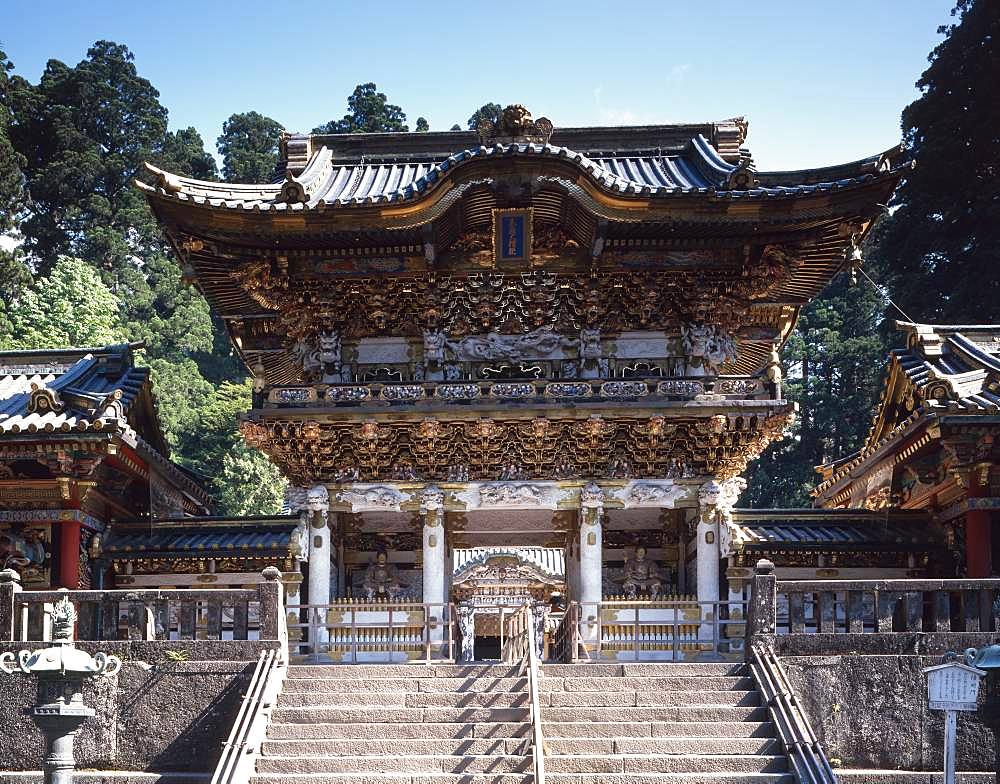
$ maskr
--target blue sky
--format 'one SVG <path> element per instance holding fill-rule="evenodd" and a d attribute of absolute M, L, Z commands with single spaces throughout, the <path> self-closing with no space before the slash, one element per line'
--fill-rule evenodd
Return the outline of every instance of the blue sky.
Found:
<path fill-rule="evenodd" d="M 899 140 L 899 112 L 918 95 L 913 84 L 927 65 L 926 56 L 940 40 L 936 27 L 949 22 L 953 0 L 772 0 L 550 1 L 542 4 L 455 2 L 312 2 L 97 0 L 3 0 L 0 4 L 0 44 L 25 78 L 36 80 L 50 57 L 75 65 L 92 42 L 105 37 L 130 46 L 140 72 L 159 89 L 173 128 L 195 125 L 211 149 L 228 115 L 253 108 L 300 132 L 346 112 L 346 97 L 358 82 L 373 81 L 407 112 L 410 123 L 425 115 L 434 130 L 462 124 L 482 102 L 521 103 L 558 126 L 701 121 L 744 115 L 751 121 L 748 144 L 760 169 L 800 168 L 854 160 L 890 147 Z"/>

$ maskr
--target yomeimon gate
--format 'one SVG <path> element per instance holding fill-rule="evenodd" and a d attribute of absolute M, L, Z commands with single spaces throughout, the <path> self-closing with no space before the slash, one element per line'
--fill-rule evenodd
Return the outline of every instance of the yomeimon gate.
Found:
<path fill-rule="evenodd" d="M 558 129 L 515 105 L 476 132 L 285 136 L 281 144 L 281 179 L 271 184 L 237 185 L 184 178 L 156 169 L 145 193 L 183 263 L 184 274 L 207 296 L 255 380 L 255 403 L 241 425 L 247 441 L 268 454 L 294 486 L 292 509 L 302 509 L 308 562 L 305 600 L 314 607 L 311 641 L 337 651 L 338 620 L 364 606 L 371 620 L 380 601 L 395 609 L 398 634 L 413 617 L 454 618 L 467 635 L 496 627 L 481 616 L 505 611 L 497 595 L 571 612 L 550 637 L 572 637 L 580 648 L 612 656 L 638 655 L 639 626 L 653 655 L 660 644 L 674 657 L 724 649 L 728 619 L 738 616 L 749 571 L 733 564 L 748 530 L 732 517 L 747 465 L 788 426 L 794 407 L 783 398 L 778 355 L 801 310 L 839 270 L 861 262 L 858 246 L 897 183 L 902 165 L 897 149 L 851 164 L 794 172 L 757 172 L 744 143 L 747 124 L 741 119 L 695 125 Z M 559 575 L 516 553 L 560 549 Z M 377 640 L 362 652 L 376 657 Z"/>

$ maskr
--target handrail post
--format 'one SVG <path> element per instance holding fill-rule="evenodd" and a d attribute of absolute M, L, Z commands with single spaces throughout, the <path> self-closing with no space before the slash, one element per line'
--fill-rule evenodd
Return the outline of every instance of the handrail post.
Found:
<path fill-rule="evenodd" d="M 745 654 L 748 658 L 758 635 L 775 634 L 777 607 L 777 588 L 773 562 L 766 559 L 762 559 L 757 562 L 752 580 L 751 595 L 747 613 L 745 636 Z"/>
<path fill-rule="evenodd" d="M 22 590 L 19 573 L 12 569 L 5 569 L 0 572 L 0 641 L 14 641 L 17 627 L 16 594 Z"/>
<path fill-rule="evenodd" d="M 261 573 L 264 581 L 258 586 L 260 635 L 260 640 L 275 640 L 279 642 L 283 661 L 287 661 L 288 651 L 288 639 L 287 624 L 283 604 L 283 586 L 281 582 L 281 572 L 276 567 L 268 566 Z"/>

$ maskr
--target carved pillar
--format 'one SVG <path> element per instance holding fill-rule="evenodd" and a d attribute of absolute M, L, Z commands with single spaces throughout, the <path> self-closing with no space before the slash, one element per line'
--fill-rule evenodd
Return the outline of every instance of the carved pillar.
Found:
<path fill-rule="evenodd" d="M 307 527 L 309 539 L 309 575 L 308 582 L 309 604 L 327 605 L 330 601 L 331 557 L 331 533 L 329 523 L 329 498 L 327 488 L 322 485 L 316 485 L 308 491 L 305 508 L 300 512 Z M 310 613 L 310 638 L 314 646 L 313 653 L 319 653 L 318 647 L 326 644 L 329 639 L 329 633 L 326 627 L 327 611 L 323 608 L 313 609 Z"/>
<path fill-rule="evenodd" d="M 580 636 L 585 645 L 597 644 L 600 631 L 599 619 L 600 605 L 602 598 L 602 571 L 603 567 L 602 546 L 602 520 L 604 512 L 604 500 L 603 491 L 594 483 L 590 483 L 581 490 L 580 522 L 577 541 L 579 553 L 579 593 L 578 598 L 581 605 Z"/>
<path fill-rule="evenodd" d="M 444 521 L 444 494 L 438 487 L 431 485 L 424 489 L 421 495 L 421 510 L 424 516 L 423 533 L 423 602 L 434 606 L 427 609 L 431 620 L 438 620 L 431 626 L 430 637 L 433 642 L 441 642 L 444 638 L 443 620 L 448 618 L 446 588 L 446 547 Z"/>
<path fill-rule="evenodd" d="M 747 483 L 741 477 L 727 480 L 710 480 L 699 487 L 699 515 L 696 533 L 697 539 L 696 548 L 696 587 L 698 601 L 717 604 L 702 604 L 701 611 L 703 622 L 698 636 L 704 640 L 712 640 L 716 637 L 713 625 L 720 597 L 720 562 L 722 555 L 720 545 L 722 538 L 731 536 L 732 510 L 740 493 Z M 723 636 L 720 628 L 719 639 Z"/>

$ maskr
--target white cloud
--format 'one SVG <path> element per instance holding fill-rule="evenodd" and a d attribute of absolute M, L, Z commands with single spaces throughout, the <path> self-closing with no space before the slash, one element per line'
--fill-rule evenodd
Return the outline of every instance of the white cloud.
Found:
<path fill-rule="evenodd" d="M 598 85 L 593 90 L 594 99 L 601 125 L 617 126 L 618 125 L 631 125 L 639 123 L 639 115 L 631 109 L 614 107 L 604 105 L 602 99 L 603 89 L 603 85 Z"/>

